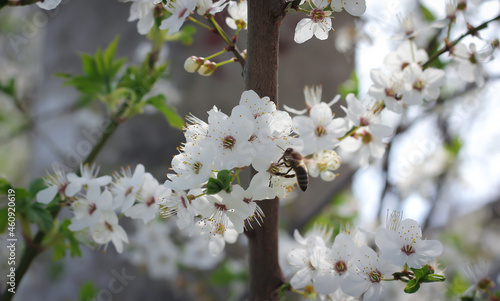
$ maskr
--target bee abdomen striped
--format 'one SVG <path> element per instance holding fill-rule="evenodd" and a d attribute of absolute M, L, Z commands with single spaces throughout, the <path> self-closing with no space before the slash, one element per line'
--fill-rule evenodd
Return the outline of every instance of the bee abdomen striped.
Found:
<path fill-rule="evenodd" d="M 300 166 L 300 165 L 296 167 L 295 171 L 297 179 L 298 184 L 300 188 L 302 191 L 306 191 L 306 190 L 308 186 L 308 174 L 307 170 L 305 166 Z"/>

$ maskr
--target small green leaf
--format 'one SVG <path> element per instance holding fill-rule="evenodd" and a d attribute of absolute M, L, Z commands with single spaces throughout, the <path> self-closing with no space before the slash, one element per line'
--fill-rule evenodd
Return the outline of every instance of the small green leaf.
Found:
<path fill-rule="evenodd" d="M 40 191 L 46 188 L 43 178 L 36 178 L 38 179 L 34 179 L 30 184 L 28 190 L 31 195 L 31 196 L 36 197 L 36 194 Z"/>
<path fill-rule="evenodd" d="M 431 22 L 435 21 L 435 17 L 429 9 L 420 3 L 419 5 L 419 9 L 420 9 L 422 15 L 426 21 Z"/>
<path fill-rule="evenodd" d="M 458 155 L 461 149 L 463 144 L 461 140 L 458 136 L 456 136 L 449 142 L 451 143 L 447 143 L 444 145 L 446 150 L 453 158 L 456 158 Z"/>
<path fill-rule="evenodd" d="M 420 285 L 416 278 L 414 278 L 408 282 L 406 288 L 405 286 L 404 292 L 410 294 L 417 292 L 420 287 Z"/>
<path fill-rule="evenodd" d="M 475 298 L 468 296 L 464 296 L 459 300 L 464 301 L 475 301 Z"/>
<path fill-rule="evenodd" d="M 99 291 L 92 281 L 86 281 L 82 286 L 80 289 L 79 294 L 79 301 L 86 301 L 93 300 L 97 295 Z"/>
<path fill-rule="evenodd" d="M 426 265 L 419 269 L 411 268 L 412 272 L 413 271 L 416 278 L 420 283 L 420 279 L 430 274 L 430 270 L 428 265 Z"/>
<path fill-rule="evenodd" d="M 0 177 L 0 193 L 3 194 L 7 195 L 10 188 L 12 188 L 11 184 L 4 178 Z"/>
<path fill-rule="evenodd" d="M 27 218 L 30 223 L 33 223 L 37 225 L 40 229 L 42 231 L 46 233 L 50 231 L 52 229 L 53 225 L 52 215 L 38 203 L 35 203 L 27 209 Z"/>
<path fill-rule="evenodd" d="M 149 104 L 153 106 L 162 113 L 166 118 L 169 124 L 173 127 L 178 129 L 182 129 L 184 125 L 182 118 L 178 115 L 174 107 L 166 104 L 166 99 L 163 94 L 159 94 L 146 100 L 146 104 Z"/>
<path fill-rule="evenodd" d="M 53 261 L 56 261 L 64 258 L 65 257 L 66 249 L 66 245 L 65 245 L 63 240 L 60 240 L 55 243 L 54 242 L 52 246 L 53 254 Z"/>
<path fill-rule="evenodd" d="M 207 185 L 207 194 L 216 194 L 220 192 L 220 191 L 224 189 L 223 185 L 220 180 L 213 178 L 209 178 Z"/>
<path fill-rule="evenodd" d="M 73 257 L 81 257 L 82 254 L 80 249 L 80 245 L 74 235 L 74 232 L 68 229 L 68 227 L 71 223 L 71 219 L 66 219 L 61 223 L 60 228 L 60 232 L 63 233 L 63 234 L 65 238 L 69 243 L 70 256 Z"/>
<path fill-rule="evenodd" d="M 356 72 L 352 72 L 349 79 L 343 82 L 340 86 L 338 90 L 340 95 L 344 98 L 349 94 L 352 93 L 355 95 L 358 95 L 359 88 L 359 84 Z"/>
<path fill-rule="evenodd" d="M 234 179 L 234 176 L 232 175 L 230 170 L 221 170 L 223 171 L 219 171 L 217 175 L 217 179 L 222 183 L 223 187 L 223 189 L 225 189 L 231 184 Z"/>
<path fill-rule="evenodd" d="M 14 188 L 16 200 L 19 200 L 28 199 L 31 195 L 29 191 L 23 188 Z"/>
<path fill-rule="evenodd" d="M 430 274 L 428 275 L 427 275 L 422 278 L 421 277 L 421 282 L 427 282 L 425 283 L 436 282 L 442 282 L 446 280 L 447 279 L 443 276 L 438 274 Z"/>

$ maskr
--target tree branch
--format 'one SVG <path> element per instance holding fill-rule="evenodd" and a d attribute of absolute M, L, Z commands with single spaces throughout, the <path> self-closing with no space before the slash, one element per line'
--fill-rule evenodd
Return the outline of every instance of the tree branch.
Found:
<path fill-rule="evenodd" d="M 286 3 L 282 0 L 248 0 L 248 23 L 247 56 L 244 74 L 247 89 L 252 89 L 262 97 L 267 96 L 278 105 L 278 95 L 277 91 L 278 81 L 278 56 L 279 28 L 285 13 L 284 8 Z M 250 290 L 250 300 L 279 300 L 276 290 L 283 284 L 283 277 L 278 258 L 278 235 L 279 201 L 275 199 L 258 201 L 265 215 L 265 219 L 262 227 L 256 226 L 246 232 L 249 242 Z"/>

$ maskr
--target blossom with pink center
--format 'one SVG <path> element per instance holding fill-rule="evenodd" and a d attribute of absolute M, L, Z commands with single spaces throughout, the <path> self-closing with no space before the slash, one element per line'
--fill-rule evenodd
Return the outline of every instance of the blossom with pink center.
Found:
<path fill-rule="evenodd" d="M 294 39 L 296 43 L 300 44 L 312 38 L 313 34 L 317 38 L 321 40 L 327 40 L 329 31 L 333 29 L 330 16 L 332 12 L 330 11 L 326 11 L 325 9 L 331 2 L 327 0 L 311 0 L 308 2 L 311 6 L 311 10 L 308 18 L 302 19 L 296 26 Z"/>

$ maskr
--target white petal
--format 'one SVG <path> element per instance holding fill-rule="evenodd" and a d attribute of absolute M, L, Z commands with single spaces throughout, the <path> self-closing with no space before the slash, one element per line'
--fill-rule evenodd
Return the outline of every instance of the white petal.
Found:
<path fill-rule="evenodd" d="M 220 253 L 224 250 L 225 245 L 225 241 L 220 235 L 216 235 L 210 239 L 208 247 L 209 247 L 209 251 L 212 256 L 214 256 Z"/>
<path fill-rule="evenodd" d="M 308 18 L 303 18 L 305 19 L 300 20 L 295 29 L 294 41 L 299 44 L 303 43 L 308 40 L 312 38 L 313 34 L 314 34 L 312 28 L 313 22 L 312 20 Z"/>
<path fill-rule="evenodd" d="M 353 16 L 361 16 L 366 10 L 366 5 L 365 0 L 343 0 L 343 4 L 344 8 L 347 12 Z"/>
<path fill-rule="evenodd" d="M 371 285 L 366 292 L 363 298 L 363 301 L 378 301 L 380 298 L 382 290 L 382 284 L 380 283 L 375 283 Z"/>
<path fill-rule="evenodd" d="M 56 195 L 58 191 L 58 187 L 56 186 L 51 186 L 49 187 L 44 189 L 38 192 L 36 196 L 38 202 L 46 204 L 50 203 L 54 198 Z"/>
<path fill-rule="evenodd" d="M 331 271 L 327 271 L 321 272 L 316 276 L 314 278 L 314 286 L 315 290 L 322 294 L 328 295 L 336 291 L 339 287 L 341 278 L 333 270 Z"/>
<path fill-rule="evenodd" d="M 362 293 L 363 293 L 370 287 L 370 283 L 368 279 L 366 281 L 359 276 L 355 273 L 354 274 L 350 274 L 342 281 L 341 286 L 342 291 L 347 294 L 355 298 L 359 297 Z"/>
<path fill-rule="evenodd" d="M 68 184 L 64 192 L 65 195 L 71 197 L 72 197 L 77 193 L 79 192 L 82 186 L 81 185 L 81 184 L 74 182 L 72 182 Z"/>
<path fill-rule="evenodd" d="M 310 283 L 311 281 L 311 274 L 310 270 L 306 267 L 297 272 L 292 278 L 290 281 L 291 286 L 296 289 L 299 289 L 304 287 Z"/>
<path fill-rule="evenodd" d="M 59 5 L 62 0 L 46 0 L 42 2 L 36 2 L 37 5 L 41 8 L 46 10 L 50 10 L 54 9 Z"/>

